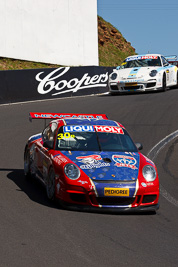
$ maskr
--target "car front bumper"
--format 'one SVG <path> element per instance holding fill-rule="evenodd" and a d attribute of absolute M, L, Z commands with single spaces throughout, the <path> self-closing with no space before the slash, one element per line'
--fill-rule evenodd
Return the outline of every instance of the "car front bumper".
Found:
<path fill-rule="evenodd" d="M 103 213 L 119 213 L 117 214 L 124 213 L 130 213 L 128 214 L 137 213 L 142 213 L 153 212 L 155 213 L 159 208 L 159 203 L 152 205 L 143 206 L 133 207 L 124 207 L 126 206 L 120 207 L 122 206 L 115 208 L 117 207 L 97 207 L 93 206 L 79 205 L 72 203 L 65 202 L 60 200 L 58 200 L 61 206 L 66 209 L 78 211 L 94 212 Z"/>
<path fill-rule="evenodd" d="M 109 92 L 112 93 L 130 92 L 136 92 L 136 91 L 140 92 L 149 91 L 158 90 L 161 88 L 161 84 L 158 84 L 156 79 L 151 79 L 147 81 L 133 82 L 129 82 L 131 81 L 127 80 L 124 82 L 110 82 L 109 85 Z"/>
<path fill-rule="evenodd" d="M 71 186 L 65 189 L 62 194 L 56 196 L 56 199 L 59 200 L 62 206 L 81 210 L 89 210 L 98 211 L 102 210 L 104 211 L 127 212 L 134 211 L 132 212 L 152 211 L 156 211 L 159 207 L 158 201 L 159 197 L 159 190 L 157 187 L 153 187 L 150 191 L 147 192 L 143 191 L 139 191 L 135 196 L 131 197 L 98 197 L 95 192 L 96 191 L 91 190 L 90 193 L 83 188 L 78 186 Z"/>

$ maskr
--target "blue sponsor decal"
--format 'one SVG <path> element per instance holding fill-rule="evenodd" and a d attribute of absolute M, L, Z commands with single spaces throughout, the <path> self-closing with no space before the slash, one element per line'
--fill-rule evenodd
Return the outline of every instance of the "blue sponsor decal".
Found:
<path fill-rule="evenodd" d="M 142 56 L 136 56 L 134 57 L 130 57 L 126 58 L 126 62 L 136 60 L 142 59 Z"/>
<path fill-rule="evenodd" d="M 64 133 L 71 132 L 93 132 L 95 131 L 93 126 L 91 125 L 75 125 L 73 126 L 64 126 L 63 129 Z"/>
<path fill-rule="evenodd" d="M 134 78 L 137 74 L 141 67 L 135 67 L 137 68 L 133 68 L 129 74 L 128 78 Z"/>

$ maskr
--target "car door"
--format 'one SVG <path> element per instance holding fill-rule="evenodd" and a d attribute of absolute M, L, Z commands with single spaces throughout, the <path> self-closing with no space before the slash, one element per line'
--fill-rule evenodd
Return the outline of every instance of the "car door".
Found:
<path fill-rule="evenodd" d="M 174 84 L 175 78 L 176 80 L 175 75 L 175 71 L 174 69 L 176 68 L 172 67 L 171 66 L 167 60 L 162 56 L 162 60 L 164 68 L 165 68 L 166 76 L 166 80 L 167 86 Z"/>
<path fill-rule="evenodd" d="M 41 178 L 43 179 L 48 176 L 48 171 L 49 167 L 52 163 L 51 155 L 51 151 L 54 149 L 50 149 L 46 147 L 45 146 L 45 142 L 49 140 L 52 145 L 53 148 L 53 146 L 57 129 L 58 126 L 56 122 L 51 122 L 44 130 L 42 134 L 42 140 L 43 140 L 42 144 L 37 147 L 38 159 L 38 167 L 41 174 Z"/>

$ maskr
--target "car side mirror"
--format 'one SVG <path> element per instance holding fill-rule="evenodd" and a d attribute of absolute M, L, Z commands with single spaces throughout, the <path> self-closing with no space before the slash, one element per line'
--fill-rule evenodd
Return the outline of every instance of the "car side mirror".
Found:
<path fill-rule="evenodd" d="M 142 150 L 143 149 L 143 145 L 140 143 L 135 143 L 136 146 L 138 150 Z"/>
<path fill-rule="evenodd" d="M 53 149 L 53 141 L 47 140 L 45 141 L 44 141 L 43 145 L 44 147 L 49 149 Z"/>

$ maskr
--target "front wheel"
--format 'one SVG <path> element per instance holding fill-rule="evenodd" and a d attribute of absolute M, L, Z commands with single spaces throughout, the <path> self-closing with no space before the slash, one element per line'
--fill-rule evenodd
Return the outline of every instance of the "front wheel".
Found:
<path fill-rule="evenodd" d="M 55 196 L 55 174 L 53 169 L 51 168 L 50 168 L 46 182 L 46 190 L 47 196 L 49 200 L 54 200 Z"/>

